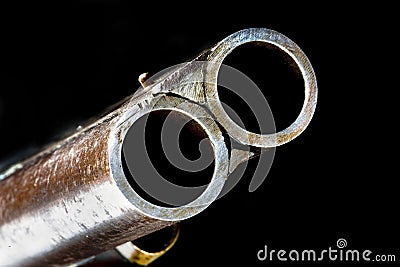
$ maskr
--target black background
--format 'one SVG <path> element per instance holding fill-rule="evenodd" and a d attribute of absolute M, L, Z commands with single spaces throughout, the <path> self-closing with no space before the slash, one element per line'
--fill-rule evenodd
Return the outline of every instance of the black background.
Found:
<path fill-rule="evenodd" d="M 71 129 L 133 92 L 138 86 L 137 77 L 143 72 L 155 73 L 167 67 L 191 59 L 199 53 L 235 31 L 251 27 L 263 27 L 275 30 L 287 36 L 299 45 L 311 61 L 318 79 L 319 95 L 315 116 L 306 131 L 292 142 L 277 148 L 275 160 L 267 179 L 259 189 L 252 193 L 247 192 L 249 178 L 244 177 L 229 194 L 211 205 L 206 211 L 182 223 L 181 238 L 170 252 L 155 262 L 153 266 L 176 266 L 242 263 L 246 266 L 269 264 L 257 260 L 256 253 L 266 245 L 272 249 L 325 249 L 336 246 L 336 239 L 345 238 L 350 249 L 371 249 L 374 253 L 395 254 L 400 261 L 398 239 L 398 180 L 397 119 L 398 63 L 394 7 L 382 5 L 357 5 L 353 7 L 335 1 L 321 5 L 291 4 L 272 6 L 267 1 L 264 8 L 248 1 L 227 4 L 224 9 L 214 7 L 215 3 L 197 2 L 181 4 L 148 2 L 139 4 L 132 1 L 56 1 L 52 3 L 17 3 L 13 6 L 0 4 L 0 162 L 10 162 L 56 139 L 64 132 Z M 282 129 L 292 122 L 300 110 L 302 99 L 301 88 L 287 88 L 280 85 L 288 73 L 265 73 L 263 56 L 255 56 L 253 65 L 249 66 L 247 57 L 241 59 L 238 51 L 234 66 L 255 80 L 261 88 L 273 84 L 265 92 L 274 114 L 278 129 Z"/>

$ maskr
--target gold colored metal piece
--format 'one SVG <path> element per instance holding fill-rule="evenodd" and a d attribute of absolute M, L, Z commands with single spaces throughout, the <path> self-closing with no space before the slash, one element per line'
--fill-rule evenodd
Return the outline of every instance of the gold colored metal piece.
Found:
<path fill-rule="evenodd" d="M 128 242 L 114 248 L 125 258 L 131 263 L 135 263 L 142 266 L 146 266 L 148 265 L 158 258 L 163 255 L 173 247 L 177 240 L 179 236 L 180 230 L 179 224 L 172 225 L 173 229 L 172 236 L 167 247 L 160 251 L 156 252 L 149 252 L 144 250 L 140 248 L 132 242 Z"/>
<path fill-rule="evenodd" d="M 149 76 L 150 75 L 146 72 L 144 73 L 142 73 L 138 78 L 138 80 L 142 87 L 145 88 L 146 86 L 146 84 L 145 83 Z"/>

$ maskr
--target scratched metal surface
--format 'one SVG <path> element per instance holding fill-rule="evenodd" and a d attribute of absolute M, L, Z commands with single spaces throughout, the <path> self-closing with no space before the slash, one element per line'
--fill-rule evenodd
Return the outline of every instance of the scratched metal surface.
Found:
<path fill-rule="evenodd" d="M 0 259 L 5 266 L 38 266 L 49 265 L 60 266 L 72 263 L 100 253 L 196 214 L 207 207 L 218 195 L 222 188 L 228 172 L 228 156 L 221 132 L 208 113 L 202 108 L 181 98 L 168 97 L 163 94 L 155 96 L 150 89 L 128 99 L 115 110 L 97 121 L 81 129 L 71 136 L 24 162 L 19 163 L 3 173 L 3 180 L 0 186 L 0 248 L 2 252 Z M 120 154 L 124 135 L 137 118 L 150 111 L 163 108 L 181 110 L 192 113 L 194 119 L 203 118 L 202 124 L 213 143 L 218 160 L 212 181 L 205 192 L 188 207 L 166 208 L 154 205 L 141 198 L 132 190 L 122 171 Z"/>
<path fill-rule="evenodd" d="M 170 222 L 153 219 L 138 211 L 123 195 L 113 180 L 110 171 L 108 147 L 111 129 L 115 126 L 119 113 L 114 111 L 113 115 L 99 121 L 64 141 L 53 146 L 39 155 L 24 162 L 0 184 L 0 220 L 1 224 L 0 237 L 0 245 L 2 266 L 41 266 L 53 264 L 60 265 L 73 262 L 101 252 L 170 224 Z"/>

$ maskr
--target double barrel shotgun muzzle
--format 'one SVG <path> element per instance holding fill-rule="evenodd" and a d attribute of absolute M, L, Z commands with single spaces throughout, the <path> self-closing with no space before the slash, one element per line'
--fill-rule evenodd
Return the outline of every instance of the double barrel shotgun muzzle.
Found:
<path fill-rule="evenodd" d="M 142 88 L 116 105 L 107 113 L 95 121 L 77 129 L 72 135 L 48 147 L 36 155 L 17 163 L 0 173 L 0 266 L 63 266 L 84 264 L 96 255 L 115 248 L 130 261 L 146 265 L 170 248 L 166 246 L 160 253 L 149 253 L 134 245 L 132 241 L 164 228 L 172 228 L 171 246 L 175 241 L 179 230 L 175 226 L 179 221 L 192 217 L 207 208 L 220 194 L 229 176 L 238 165 L 255 155 L 254 151 L 262 153 L 268 149 L 287 143 L 299 135 L 308 125 L 315 110 L 317 99 L 317 82 L 311 64 L 300 48 L 284 35 L 272 30 L 260 28 L 250 28 L 232 34 L 191 61 L 169 69 L 154 79 L 142 80 Z M 133 147 L 128 154 L 124 152 L 124 144 L 134 123 L 154 112 L 167 112 L 190 121 L 195 129 L 207 138 L 214 164 L 211 181 L 193 197 L 172 205 L 162 205 L 144 198 L 132 184 L 132 179 L 124 170 L 124 165 L 134 160 L 136 151 Z M 259 134 L 247 131 L 229 116 L 219 98 L 217 88 L 219 70 L 225 57 L 240 45 L 253 42 L 268 47 L 275 47 L 287 55 L 295 64 L 303 78 L 305 91 L 302 109 L 295 121 L 284 130 L 270 134 Z M 169 195 L 180 196 L 179 188 L 171 187 Z M 229 138 L 242 146 L 230 147 Z M 246 146 L 257 150 L 244 150 Z"/>

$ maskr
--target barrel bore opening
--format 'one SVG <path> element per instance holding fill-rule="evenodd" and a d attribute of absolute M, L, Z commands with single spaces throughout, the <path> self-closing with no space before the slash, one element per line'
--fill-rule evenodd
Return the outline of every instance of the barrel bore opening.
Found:
<path fill-rule="evenodd" d="M 214 151 L 205 131 L 198 122 L 181 112 L 173 110 L 156 110 L 146 114 L 135 121 L 125 136 L 121 156 L 124 173 L 132 189 L 144 199 L 153 204 L 165 207 L 174 207 L 187 204 L 198 198 L 212 179 L 214 171 Z M 189 193 L 181 189 L 189 189 L 198 188 Z"/>
<path fill-rule="evenodd" d="M 300 70 L 294 60 L 286 53 L 277 46 L 264 42 L 250 42 L 236 47 L 224 60 L 218 75 L 218 94 L 225 111 L 234 122 L 248 131 L 258 134 L 271 134 L 286 128 L 295 121 L 302 107 L 304 99 L 304 82 Z M 268 127 L 268 123 L 260 126 L 257 120 L 263 116 L 263 101 L 258 97 L 261 93 L 266 99 L 275 119 L 276 127 Z M 248 81 L 244 78 L 240 78 L 241 74 L 234 74 L 225 68 L 224 65 L 236 69 L 249 78 L 254 84 Z"/>

